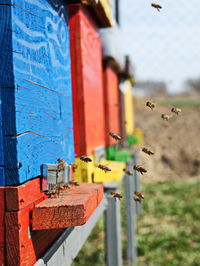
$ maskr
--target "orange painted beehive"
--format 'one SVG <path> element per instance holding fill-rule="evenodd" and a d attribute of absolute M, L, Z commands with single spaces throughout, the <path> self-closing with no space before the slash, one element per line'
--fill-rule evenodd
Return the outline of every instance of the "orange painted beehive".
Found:
<path fill-rule="evenodd" d="M 83 154 L 88 155 L 92 155 L 97 147 L 105 146 L 105 126 L 104 115 L 103 92 L 103 78 L 102 61 L 101 42 L 98 30 L 99 30 L 98 25 L 87 7 L 76 5 L 71 5 L 69 8 L 69 17 L 70 37 L 71 55 L 72 77 L 73 103 L 74 132 L 75 146 L 75 152 L 79 158 Z"/>
<path fill-rule="evenodd" d="M 105 115 L 106 135 L 106 145 L 109 146 L 114 145 L 118 142 L 117 141 L 109 136 L 108 133 L 110 131 L 120 135 L 120 126 L 119 105 L 119 95 L 118 80 L 118 76 L 113 66 L 108 63 L 105 63 L 104 68 L 104 107 Z"/>

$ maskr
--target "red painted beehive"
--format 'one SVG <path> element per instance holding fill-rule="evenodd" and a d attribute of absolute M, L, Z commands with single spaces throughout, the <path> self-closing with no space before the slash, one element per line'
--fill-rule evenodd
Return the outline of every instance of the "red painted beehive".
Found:
<path fill-rule="evenodd" d="M 105 125 L 104 116 L 103 93 L 103 82 L 102 59 L 101 42 L 98 30 L 98 26 L 93 16 L 86 7 L 78 5 L 73 5 L 69 7 L 69 13 L 70 17 L 69 21 L 70 31 L 71 60 L 72 72 L 73 106 L 74 126 L 75 152 L 78 156 L 85 154 L 88 155 L 92 155 L 96 147 L 105 146 Z"/>
<path fill-rule="evenodd" d="M 118 80 L 118 76 L 113 66 L 112 66 L 108 63 L 106 63 L 104 67 L 104 107 L 105 115 L 106 135 L 106 145 L 108 146 L 115 145 L 117 142 L 107 134 L 110 130 L 111 131 L 115 133 L 120 134 L 120 126 L 119 105 L 119 95 Z"/>

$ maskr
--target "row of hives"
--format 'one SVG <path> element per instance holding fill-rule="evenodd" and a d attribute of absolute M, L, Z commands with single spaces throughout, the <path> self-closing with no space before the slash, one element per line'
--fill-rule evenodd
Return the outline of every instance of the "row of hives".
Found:
<path fill-rule="evenodd" d="M 0 130 L 1 141 L 0 160 L 1 185 L 18 185 L 40 175 L 40 166 L 45 163 L 53 164 L 57 163 L 57 158 L 61 158 L 69 164 L 74 163 L 75 159 L 83 155 L 92 156 L 95 162 L 101 158 L 120 161 L 127 161 L 130 156 L 130 152 L 123 148 L 127 139 L 132 144 L 135 140 L 133 136 L 134 127 L 131 78 L 130 70 L 118 59 L 117 41 L 119 37 L 119 31 L 117 25 L 111 33 L 106 29 L 100 34 L 100 27 L 109 27 L 116 23 L 111 14 L 111 9 L 108 1 L 99 1 L 97 5 L 94 1 L 84 1 L 78 4 L 68 4 L 75 1 L 66 1 L 66 5 L 59 1 L 52 0 L 48 2 L 40 0 L 36 3 L 25 3 L 21 0 L 18 4 L 2 5 L 0 10 L 2 17 L 1 23 L 5 34 L 1 36 L 3 55 L 1 69 L 1 100 L 2 104 L 0 113 L 2 126 Z M 96 177 L 96 169 L 83 169 L 78 159 L 76 160 L 80 166 L 76 176 L 79 181 L 103 181 Z M 112 131 L 122 136 L 121 146 L 117 146 L 115 141 L 108 137 L 108 131 Z M 102 40 L 106 52 L 102 55 Z M 112 181 L 112 177 L 106 176 L 106 181 Z M 6 46 L 4 41 L 3 36 L 6 36 Z"/>

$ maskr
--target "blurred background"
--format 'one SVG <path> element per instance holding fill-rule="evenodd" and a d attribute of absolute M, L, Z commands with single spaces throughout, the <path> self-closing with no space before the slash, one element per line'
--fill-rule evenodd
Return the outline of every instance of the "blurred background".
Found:
<path fill-rule="evenodd" d="M 134 69 L 135 84 L 133 88 L 133 98 L 135 110 L 135 117 L 136 127 L 142 129 L 144 136 L 144 141 L 141 147 L 134 147 L 139 150 L 141 164 L 148 171 L 147 175 L 141 176 L 141 190 L 145 197 L 141 207 L 141 212 L 137 220 L 137 246 L 138 258 L 135 266 L 200 266 L 200 260 L 200 147 L 200 26 L 200 2 L 196 0 L 185 1 L 181 0 L 177 1 L 171 0 L 155 2 L 163 7 L 160 12 L 153 8 L 150 0 L 120 0 L 119 5 L 120 12 L 118 19 L 122 34 L 120 41 L 120 48 L 125 54 L 129 55 Z M 103 222 L 103 217 L 76 261 L 74 265 L 104 265 L 104 254 L 103 242 L 104 236 L 102 232 Z M 151 157 L 140 151 L 143 145 L 156 153 Z M 153 111 L 146 107 L 146 101 L 153 101 L 157 107 Z M 176 115 L 171 112 L 172 107 L 182 108 L 181 115 Z M 161 114 L 169 114 L 171 119 L 167 122 L 161 119 Z M 124 244 L 127 240 L 123 230 L 122 238 Z M 122 199 L 122 218 L 124 204 Z M 123 228 L 125 228 L 124 220 L 122 220 Z M 111 0 L 114 5 L 117 1 Z M 126 251 L 124 248 L 124 259 Z"/>

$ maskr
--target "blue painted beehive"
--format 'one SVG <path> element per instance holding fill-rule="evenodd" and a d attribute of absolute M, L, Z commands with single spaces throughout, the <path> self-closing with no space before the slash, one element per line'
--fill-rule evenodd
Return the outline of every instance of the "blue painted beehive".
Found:
<path fill-rule="evenodd" d="M 66 9 L 63 5 L 61 0 L 31 0 L 27 1 L 21 0 L 16 1 L 12 0 L 0 0 L 0 27 L 1 31 L 0 38 L 0 83 L 1 87 L 0 96 L 0 186 L 9 185 L 17 185 L 35 177 L 40 175 L 40 166 L 44 163 L 57 163 L 57 158 L 62 158 L 69 164 L 74 161 L 73 124 L 70 61 L 68 20 Z"/>

